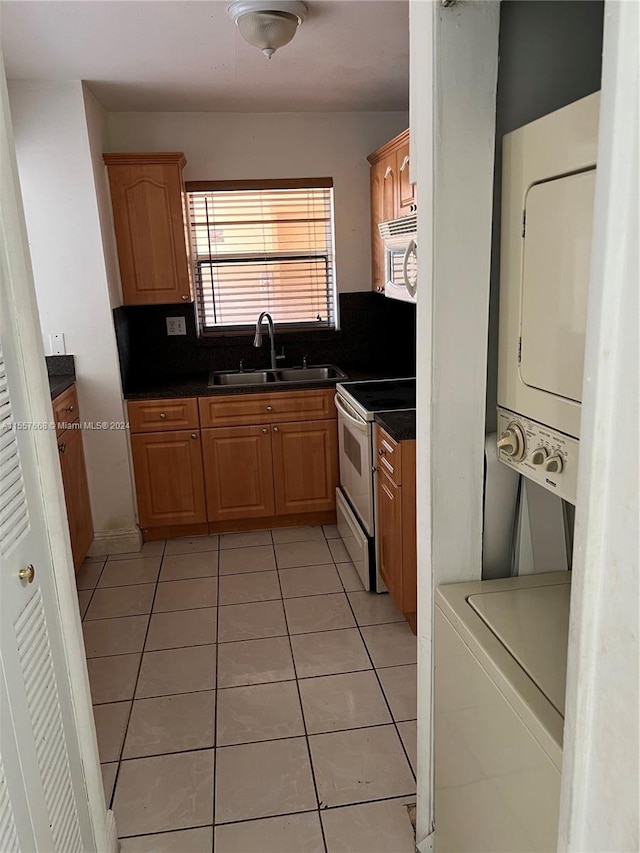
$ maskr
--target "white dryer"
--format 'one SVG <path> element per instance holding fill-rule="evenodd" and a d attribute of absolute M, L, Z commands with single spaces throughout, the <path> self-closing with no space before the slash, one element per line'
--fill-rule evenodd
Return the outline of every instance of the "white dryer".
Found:
<path fill-rule="evenodd" d="M 469 853 L 548 853 L 556 849 L 559 811 L 570 586 L 569 571 L 442 586 L 436 590 L 435 627 L 435 848 L 438 853 L 462 851 Z"/>

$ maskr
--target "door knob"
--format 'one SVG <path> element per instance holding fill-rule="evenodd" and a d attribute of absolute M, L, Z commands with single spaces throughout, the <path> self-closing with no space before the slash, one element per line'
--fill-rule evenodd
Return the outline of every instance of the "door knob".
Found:
<path fill-rule="evenodd" d="M 18 571 L 18 576 L 21 581 L 27 581 L 28 583 L 32 583 L 34 579 L 35 573 L 34 567 L 31 563 L 29 566 Z"/>

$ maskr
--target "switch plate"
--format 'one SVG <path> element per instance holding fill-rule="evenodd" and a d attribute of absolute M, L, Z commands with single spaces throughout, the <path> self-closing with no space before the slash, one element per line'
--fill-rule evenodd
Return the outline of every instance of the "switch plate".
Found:
<path fill-rule="evenodd" d="M 49 336 L 51 355 L 66 355 L 66 347 L 63 333 L 49 333 Z"/>
<path fill-rule="evenodd" d="M 186 321 L 184 317 L 166 317 L 167 335 L 170 336 L 182 336 L 186 335 Z"/>

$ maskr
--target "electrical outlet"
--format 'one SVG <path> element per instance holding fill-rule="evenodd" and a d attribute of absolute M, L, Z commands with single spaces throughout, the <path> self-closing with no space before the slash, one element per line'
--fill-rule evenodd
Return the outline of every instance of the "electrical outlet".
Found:
<path fill-rule="evenodd" d="M 186 321 L 184 317 L 166 317 L 167 335 L 170 336 L 182 336 L 186 335 Z"/>
<path fill-rule="evenodd" d="M 49 336 L 51 355 L 66 355 L 66 347 L 63 333 L 50 333 Z"/>

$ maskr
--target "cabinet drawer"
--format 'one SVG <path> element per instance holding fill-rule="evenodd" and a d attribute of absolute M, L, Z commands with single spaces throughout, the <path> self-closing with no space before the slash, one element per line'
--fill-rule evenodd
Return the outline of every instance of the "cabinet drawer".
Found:
<path fill-rule="evenodd" d="M 291 421 L 336 418 L 336 413 L 333 401 L 335 390 L 283 392 L 206 397 L 199 397 L 200 421 L 203 428 L 208 427 L 261 424 L 267 424 Z"/>
<path fill-rule="evenodd" d="M 376 427 L 376 439 L 377 463 L 380 467 L 397 485 L 401 485 L 402 481 L 401 468 L 401 445 L 394 440 L 379 426 Z"/>
<path fill-rule="evenodd" d="M 133 401 L 128 403 L 128 409 L 131 433 L 186 429 L 199 429 L 197 397 L 160 400 L 140 401 Z"/>
<path fill-rule="evenodd" d="M 60 436 L 65 429 L 79 417 L 77 394 L 75 385 L 72 385 L 61 394 L 54 399 L 53 404 L 54 420 L 56 424 L 56 435 Z"/>

